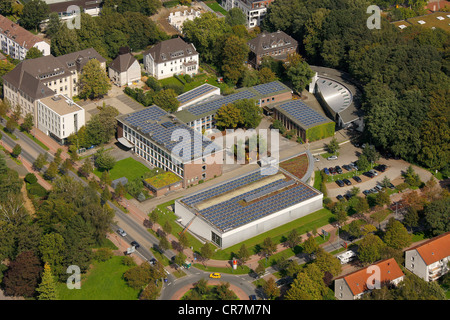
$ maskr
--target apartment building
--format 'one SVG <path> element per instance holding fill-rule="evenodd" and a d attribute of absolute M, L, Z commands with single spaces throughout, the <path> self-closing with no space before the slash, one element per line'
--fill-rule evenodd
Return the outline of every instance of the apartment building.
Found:
<path fill-rule="evenodd" d="M 224 9 L 228 11 L 236 7 L 241 9 L 247 17 L 247 27 L 251 28 L 254 27 L 259 26 L 262 20 L 266 14 L 268 6 L 275 0 L 223 0 L 222 5 Z"/>
<path fill-rule="evenodd" d="M 339 300 L 355 300 L 361 298 L 366 293 L 383 285 L 396 285 L 404 279 L 404 275 L 394 258 L 390 258 L 379 262 L 367 267 L 337 278 L 335 280 L 335 297 Z"/>
<path fill-rule="evenodd" d="M 264 32 L 260 34 L 255 38 L 247 42 L 247 44 L 250 50 L 249 57 L 249 62 L 254 68 L 258 68 L 261 64 L 263 58 L 270 56 L 276 60 L 280 60 L 284 61 L 287 59 L 288 55 L 297 52 L 298 46 L 298 42 L 290 36 L 282 31 L 279 31 L 271 33 Z"/>
<path fill-rule="evenodd" d="M 158 80 L 174 76 L 174 75 L 183 74 L 195 75 L 198 71 L 199 67 L 199 55 L 193 44 L 188 44 L 179 37 L 160 42 L 145 52 L 143 57 L 144 67 L 147 72 Z"/>
<path fill-rule="evenodd" d="M 450 231 L 441 235 L 431 239 L 417 246 L 405 251 L 405 267 L 410 271 L 426 281 L 434 281 L 438 279 L 449 271 L 448 263 L 450 262 Z"/>
<path fill-rule="evenodd" d="M 25 60 L 20 63 L 11 71 L 3 76 L 3 92 L 4 96 L 10 103 L 13 108 L 19 105 L 21 109 L 21 115 L 23 116 L 28 113 L 33 113 L 35 121 L 35 126 L 37 126 L 37 100 L 52 96 L 56 94 L 61 94 L 70 98 L 78 94 L 78 82 L 82 69 L 87 62 L 92 59 L 97 59 L 106 71 L 106 59 L 97 53 L 95 49 L 91 48 L 57 57 L 50 55 L 29 60 Z"/>
<path fill-rule="evenodd" d="M 85 125 L 85 110 L 68 97 L 61 94 L 57 94 L 53 96 L 42 98 L 37 101 L 37 128 L 46 134 L 50 136 L 63 145 L 67 137 L 73 133 L 77 133 L 79 128 Z"/>
<path fill-rule="evenodd" d="M 131 85 L 132 83 L 141 79 L 141 68 L 138 61 L 131 53 L 124 53 L 126 54 L 121 54 L 114 59 L 108 67 L 108 71 L 109 77 L 113 83 L 118 86 Z"/>
<path fill-rule="evenodd" d="M 14 59 L 20 60 L 24 60 L 28 51 L 29 50 L 34 47 L 41 51 L 44 56 L 50 55 L 50 44 L 46 42 L 41 38 L 33 34 L 7 18 L 1 15 L 0 16 L 0 50 Z"/>

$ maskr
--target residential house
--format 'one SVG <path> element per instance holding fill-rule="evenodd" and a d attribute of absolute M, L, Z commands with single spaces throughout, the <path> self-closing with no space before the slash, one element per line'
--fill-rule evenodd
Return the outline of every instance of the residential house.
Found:
<path fill-rule="evenodd" d="M 139 63 L 131 53 L 125 53 L 118 56 L 112 61 L 108 68 L 109 76 L 112 82 L 118 86 L 131 85 L 132 83 L 141 79 L 141 69 Z"/>
<path fill-rule="evenodd" d="M 249 62 L 254 68 L 258 68 L 261 64 L 264 57 L 271 57 L 277 60 L 281 60 L 285 61 L 288 55 L 297 52 L 298 46 L 298 42 L 290 36 L 281 30 L 276 32 L 270 33 L 264 32 L 260 34 L 255 38 L 247 42 L 247 44 L 250 50 L 249 57 Z"/>
<path fill-rule="evenodd" d="M 426 281 L 432 281 L 436 280 L 449 271 L 449 267 L 448 264 L 450 260 L 450 231 L 441 235 L 431 239 L 417 246 L 405 251 L 405 267 L 410 271 Z"/>
<path fill-rule="evenodd" d="M 178 37 L 172 39 L 160 42 L 145 52 L 143 59 L 145 69 L 149 74 L 157 79 L 162 79 L 174 76 L 180 74 L 186 74 L 193 75 L 197 73 L 199 68 L 199 55 L 193 44 L 189 44 Z"/>
<path fill-rule="evenodd" d="M 11 57 L 11 58 L 19 60 L 24 60 L 28 51 L 29 50 L 34 47 L 41 51 L 44 56 L 50 55 L 50 44 L 46 42 L 41 38 L 23 28 L 2 15 L 0 15 L 0 47 L 3 52 Z"/>
<path fill-rule="evenodd" d="M 366 293 L 374 289 L 379 288 L 383 285 L 396 285 L 404 279 L 404 275 L 394 258 L 390 258 L 379 262 L 367 267 L 337 278 L 335 280 L 335 297 L 339 300 L 355 300 L 361 298 Z"/>
<path fill-rule="evenodd" d="M 239 8 L 243 11 L 247 18 L 247 27 L 252 28 L 260 25 L 261 22 L 267 12 L 268 6 L 275 0 L 222 0 L 222 6 L 225 10 L 229 11 L 233 8 Z"/>

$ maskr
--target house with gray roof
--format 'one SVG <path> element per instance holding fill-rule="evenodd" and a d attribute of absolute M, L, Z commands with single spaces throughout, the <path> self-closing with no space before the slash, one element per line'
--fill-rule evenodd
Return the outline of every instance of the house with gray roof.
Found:
<path fill-rule="evenodd" d="M 141 80 L 141 69 L 139 63 L 134 56 L 130 53 L 124 53 L 126 54 L 121 54 L 114 59 L 108 67 L 108 71 L 109 77 L 113 83 L 119 86 L 130 85 L 134 82 Z"/>
<path fill-rule="evenodd" d="M 143 57 L 144 67 L 149 74 L 159 80 L 177 75 L 185 75 L 183 74 L 193 75 L 197 73 L 199 68 L 199 55 L 193 44 L 188 44 L 179 37 L 160 42 L 145 52 Z"/>

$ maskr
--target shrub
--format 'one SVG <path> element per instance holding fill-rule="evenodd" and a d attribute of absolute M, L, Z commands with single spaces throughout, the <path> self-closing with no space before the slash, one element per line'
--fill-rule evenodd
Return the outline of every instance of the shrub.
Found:
<path fill-rule="evenodd" d="M 24 179 L 27 183 L 32 185 L 36 183 L 37 183 L 37 179 L 35 175 L 32 173 L 28 173 L 25 177 Z"/>
<path fill-rule="evenodd" d="M 101 248 L 97 250 L 94 255 L 94 259 L 100 262 L 103 262 L 108 260 L 112 258 L 113 254 L 110 248 Z"/>
<path fill-rule="evenodd" d="M 396 186 L 396 189 L 400 191 L 401 192 L 402 192 L 408 188 L 409 186 L 408 184 L 404 182 L 405 183 L 402 183 Z"/>
<path fill-rule="evenodd" d="M 184 80 L 187 82 L 185 83 L 190 83 L 194 80 L 193 79 L 190 75 L 186 74 L 185 76 L 184 74 Z"/>
<path fill-rule="evenodd" d="M 131 256 L 124 256 L 122 260 L 122 264 L 126 266 L 135 266 L 136 264 L 134 260 Z"/>
<path fill-rule="evenodd" d="M 28 192 L 32 195 L 42 198 L 47 196 L 47 190 L 39 184 L 37 183 L 34 184 L 29 186 Z"/>

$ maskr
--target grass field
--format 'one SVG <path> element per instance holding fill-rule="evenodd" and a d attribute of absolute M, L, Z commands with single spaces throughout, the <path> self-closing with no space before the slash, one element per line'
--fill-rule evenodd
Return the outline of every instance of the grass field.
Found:
<path fill-rule="evenodd" d="M 215 1 L 205 1 L 205 4 L 213 10 L 217 12 L 219 12 L 226 16 L 227 12 L 224 8 L 223 8 Z"/>
<path fill-rule="evenodd" d="M 151 171 L 148 167 L 130 157 L 122 160 L 117 161 L 113 169 L 109 172 L 111 180 L 114 180 L 122 177 L 126 177 L 130 181 L 140 177 L 146 172 Z M 98 177 L 101 177 L 101 171 L 95 169 L 94 172 Z"/>
<path fill-rule="evenodd" d="M 68 289 L 65 283 L 59 283 L 57 286 L 58 295 L 60 300 L 137 300 L 138 298 L 139 291 L 128 286 L 123 278 L 123 274 L 131 267 L 122 264 L 123 257 L 119 256 L 115 256 L 105 262 L 94 262 L 87 274 L 82 276 L 82 280 L 81 289 Z"/>

